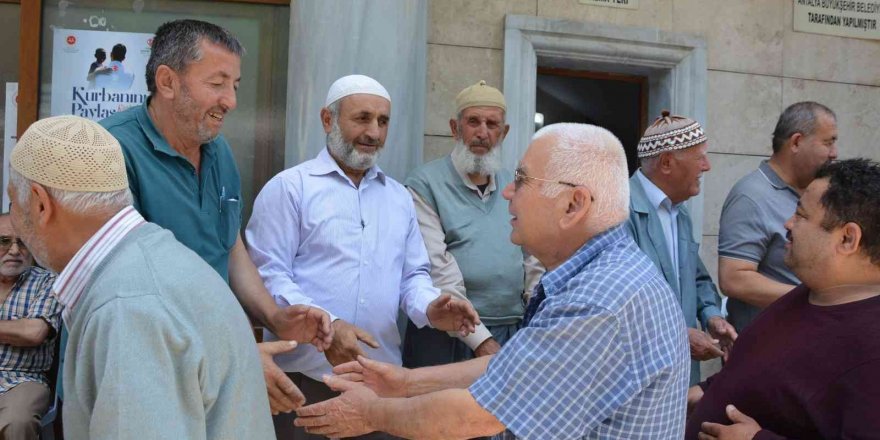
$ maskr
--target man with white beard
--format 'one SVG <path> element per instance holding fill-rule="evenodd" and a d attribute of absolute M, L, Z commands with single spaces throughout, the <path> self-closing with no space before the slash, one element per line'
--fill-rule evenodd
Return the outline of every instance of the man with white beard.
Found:
<path fill-rule="evenodd" d="M 418 328 L 410 322 L 407 329 L 404 350 L 404 365 L 412 368 L 450 363 L 493 354 L 520 328 L 524 309 L 524 301 L 544 271 L 538 260 L 524 254 L 519 246 L 510 243 L 508 204 L 499 193 L 514 178 L 509 171 L 500 169 L 502 142 L 510 127 L 505 122 L 505 98 L 499 90 L 481 81 L 462 90 L 456 98 L 456 117 L 448 121 L 456 144 L 451 154 L 423 165 L 412 172 L 405 182 L 413 197 L 420 226 L 432 265 L 431 276 L 436 287 L 471 300 L 483 323 L 471 336 L 454 338 L 430 328 Z"/>
<path fill-rule="evenodd" d="M 320 354 L 312 345 L 300 345 L 291 354 L 277 356 L 276 361 L 300 389 L 310 404 L 339 395 L 321 382 L 323 375 L 330 374 L 332 366 L 355 360 L 360 355 L 397 365 L 401 364 L 400 337 L 396 324 L 398 309 L 402 309 L 416 325 L 469 334 L 480 322 L 471 304 L 433 287 L 429 274 L 430 267 L 411 198 L 403 186 L 386 174 L 375 164 L 388 132 L 391 101 L 387 90 L 374 79 L 361 75 L 350 75 L 339 79 L 331 85 L 320 117 L 327 136 L 327 146 L 316 158 L 279 173 L 265 185 L 256 199 L 246 233 L 250 254 L 266 286 L 279 305 L 306 305 L 326 311 L 331 317 L 334 336 L 330 347 Z M 309 435 L 293 425 L 294 413 L 275 416 L 276 437 L 280 439 L 323 438 Z M 360 342 L 372 348 L 366 351 Z"/>

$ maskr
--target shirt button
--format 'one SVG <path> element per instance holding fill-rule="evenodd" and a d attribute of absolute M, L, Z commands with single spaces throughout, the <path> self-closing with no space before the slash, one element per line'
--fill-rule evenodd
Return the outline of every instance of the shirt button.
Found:
<path fill-rule="evenodd" d="M 369 264 L 370 263 L 366 260 L 364 260 L 363 263 L 364 266 L 368 266 Z"/>
<path fill-rule="evenodd" d="M 359 304 L 363 304 L 361 305 L 365 304 L 366 301 L 363 299 L 362 298 L 359 302 L 361 303 Z"/>

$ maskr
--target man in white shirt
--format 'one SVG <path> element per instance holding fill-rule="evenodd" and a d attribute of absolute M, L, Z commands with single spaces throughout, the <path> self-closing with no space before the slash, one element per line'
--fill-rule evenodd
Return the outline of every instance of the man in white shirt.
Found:
<path fill-rule="evenodd" d="M 400 307 L 419 328 L 426 325 L 445 331 L 457 331 L 464 335 L 473 332 L 480 319 L 469 302 L 441 293 L 432 284 L 429 274 L 430 266 L 410 194 L 403 186 L 386 175 L 375 163 L 386 137 L 390 115 L 390 96 L 383 86 L 373 79 L 362 75 L 351 75 L 338 79 L 330 88 L 320 119 L 327 135 L 327 147 L 314 159 L 282 172 L 269 181 L 257 197 L 246 233 L 250 254 L 269 290 L 279 304 L 304 304 L 321 308 L 331 315 L 335 335 L 331 347 L 321 354 L 312 347 L 300 346 L 290 354 L 276 357 L 278 364 L 288 372 L 310 403 L 318 402 L 337 395 L 319 381 L 335 365 L 353 360 L 359 355 L 401 365 L 400 338 L 395 321 Z M 276 436 L 286 439 L 316 438 L 293 426 L 294 414 L 283 414 L 275 417 Z M 359 341 L 373 349 L 364 350 Z"/>

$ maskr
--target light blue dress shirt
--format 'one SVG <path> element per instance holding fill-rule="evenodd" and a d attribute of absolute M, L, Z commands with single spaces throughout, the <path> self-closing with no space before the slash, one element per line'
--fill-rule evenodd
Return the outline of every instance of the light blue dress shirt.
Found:
<path fill-rule="evenodd" d="M 652 205 L 656 210 L 662 225 L 667 247 L 670 253 L 671 261 L 679 262 L 677 217 L 679 212 L 678 205 L 673 205 L 671 201 L 666 194 L 649 179 L 639 169 L 635 173 L 638 177 L 647 196 Z M 679 278 L 679 266 L 677 264 L 673 265 L 677 281 Z"/>
<path fill-rule="evenodd" d="M 369 358 L 401 365 L 400 338 L 396 323 L 400 307 L 419 328 L 429 324 L 426 314 L 427 305 L 440 294 L 432 285 L 428 255 L 420 232 L 411 195 L 402 185 L 386 175 L 376 166 L 369 169 L 358 188 L 344 173 L 325 148 L 316 158 L 280 173 L 268 182 L 256 198 L 246 234 L 250 255 L 258 269 L 266 287 L 280 305 L 307 304 L 325 309 L 334 320 L 338 318 L 359 326 L 374 336 L 381 346 L 376 350 L 363 346 Z M 324 355 L 310 345 L 303 344 L 287 355 L 276 356 L 275 360 L 284 371 L 303 373 L 317 381 L 332 370 Z M 275 336 L 267 333 L 267 340 L 275 340 Z"/>

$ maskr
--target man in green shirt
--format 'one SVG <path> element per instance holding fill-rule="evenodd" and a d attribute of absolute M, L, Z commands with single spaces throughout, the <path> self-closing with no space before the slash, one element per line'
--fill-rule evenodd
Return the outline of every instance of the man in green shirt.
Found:
<path fill-rule="evenodd" d="M 100 122 L 121 142 L 135 208 L 149 221 L 171 230 L 177 239 L 202 257 L 227 281 L 238 300 L 253 319 L 284 339 L 314 344 L 320 351 L 329 346 L 332 338 L 329 315 L 321 309 L 304 306 L 279 307 L 265 288 L 259 275 L 248 255 L 240 235 L 241 215 L 241 196 L 239 175 L 230 147 L 220 132 L 226 115 L 235 109 L 243 46 L 230 32 L 216 25 L 196 20 L 178 20 L 161 25 L 156 33 L 147 67 L 146 79 L 150 96 L 146 104 L 115 114 Z M 282 342 L 260 345 L 272 413 L 289 412 L 305 400 L 302 395 L 271 359 L 271 355 L 294 348 L 289 342 Z"/>

